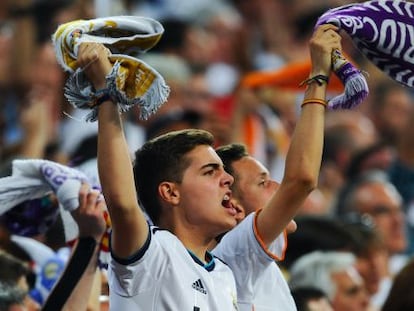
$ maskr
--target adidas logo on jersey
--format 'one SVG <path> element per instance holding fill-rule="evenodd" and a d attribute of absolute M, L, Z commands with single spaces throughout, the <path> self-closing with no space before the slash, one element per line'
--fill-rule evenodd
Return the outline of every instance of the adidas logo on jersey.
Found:
<path fill-rule="evenodd" d="M 201 279 L 199 279 L 193 283 L 192 286 L 194 289 L 204 294 L 207 294 L 207 292 L 204 287 L 201 281 Z"/>

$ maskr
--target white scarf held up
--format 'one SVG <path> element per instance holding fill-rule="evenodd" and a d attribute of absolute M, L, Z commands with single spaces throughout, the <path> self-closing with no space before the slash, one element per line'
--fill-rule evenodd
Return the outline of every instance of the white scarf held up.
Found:
<path fill-rule="evenodd" d="M 83 42 L 95 42 L 104 44 L 112 53 L 109 59 L 113 66 L 111 73 L 107 76 L 107 87 L 109 94 L 118 104 L 119 112 L 125 112 L 137 104 L 140 108 L 140 119 L 146 119 L 158 109 L 167 99 L 170 91 L 163 78 L 155 69 L 137 58 L 137 54 L 145 52 L 157 44 L 163 33 L 164 29 L 160 23 L 154 19 L 136 16 L 112 16 L 86 20 L 77 20 L 60 25 L 52 37 L 58 62 L 67 71 L 72 73 L 65 86 L 65 95 L 69 102 L 76 108 L 92 110 L 86 117 L 86 121 L 95 121 L 97 117 L 97 108 L 90 105 L 96 98 L 95 90 L 84 74 L 82 69 L 78 67 L 76 62 L 79 45 Z"/>

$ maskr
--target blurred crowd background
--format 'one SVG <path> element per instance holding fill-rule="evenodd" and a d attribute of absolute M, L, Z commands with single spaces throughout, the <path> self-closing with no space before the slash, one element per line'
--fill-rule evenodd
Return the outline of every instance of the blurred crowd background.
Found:
<path fill-rule="evenodd" d="M 12 160 L 18 158 L 42 158 L 95 171 L 97 124 L 83 121 L 84 111 L 71 108 L 62 94 L 67 75 L 56 62 L 51 36 L 59 24 L 73 20 L 115 15 L 140 15 L 155 18 L 163 24 L 165 32 L 157 46 L 139 57 L 163 75 L 171 89 L 168 103 L 146 121 L 139 120 L 136 109 L 124 114 L 126 135 L 132 152 L 150 138 L 170 130 L 193 127 L 209 130 L 215 135 L 217 145 L 233 142 L 244 142 L 250 152 L 268 167 L 274 180 L 281 181 L 286 153 L 298 115 L 304 88 L 297 85 L 285 86 L 284 75 L 288 81 L 295 72 L 296 64 L 305 64 L 309 59 L 307 44 L 318 16 L 328 9 L 357 1 L 331 0 L 50 0 L 1 0 L 0 6 L 0 176 L 9 176 Z M 381 307 L 392 283 L 393 278 L 410 259 L 414 249 L 414 126 L 413 91 L 394 82 L 360 55 L 344 34 L 343 43 L 345 53 L 357 67 L 366 72 L 370 95 L 362 105 L 351 111 L 327 111 L 324 150 L 318 189 L 312 193 L 297 217 L 298 230 L 290 235 L 286 258 L 281 264 L 288 271 L 299 257 L 316 250 L 328 251 L 347 250 L 356 256 L 358 270 L 365 281 L 367 292 L 374 306 Z M 17 211 L 1 216 L 0 247 L 6 249 L 10 235 L 19 234 L 35 239 L 56 251 L 65 245 L 59 238 L 57 214 L 46 218 Z M 285 74 L 269 83 L 252 87 L 241 83 L 252 72 L 277 72 Z M 36 229 L 22 234 L 23 223 Z M 333 97 L 343 90 L 331 89 L 329 96 Z"/>

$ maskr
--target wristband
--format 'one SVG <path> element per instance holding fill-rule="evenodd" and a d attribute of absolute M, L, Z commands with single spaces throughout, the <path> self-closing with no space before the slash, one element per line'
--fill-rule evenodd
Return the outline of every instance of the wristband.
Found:
<path fill-rule="evenodd" d="M 110 90 L 107 88 L 103 88 L 105 89 L 101 89 L 95 92 L 93 96 L 93 100 L 89 105 L 90 108 L 96 107 L 100 105 L 104 102 L 109 100 L 113 98 L 111 96 L 110 94 Z"/>
<path fill-rule="evenodd" d="M 94 249 L 97 243 L 95 239 L 94 238 L 90 236 L 85 236 L 87 237 L 79 237 L 78 240 L 78 247 L 79 247 L 83 250 L 81 251 L 85 251 L 87 250 L 89 252 Z"/>

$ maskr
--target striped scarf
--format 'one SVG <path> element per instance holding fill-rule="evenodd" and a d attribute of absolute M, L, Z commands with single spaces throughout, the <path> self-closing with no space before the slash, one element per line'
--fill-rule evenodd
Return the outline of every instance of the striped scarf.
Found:
<path fill-rule="evenodd" d="M 409 87 L 413 87 L 414 83 L 414 3 L 400 0 L 376 0 L 358 3 L 343 6 L 329 10 L 318 19 L 317 25 L 329 23 L 335 24 L 349 35 L 358 49 L 374 64 L 386 74 L 398 82 Z"/>
<path fill-rule="evenodd" d="M 65 96 L 72 105 L 77 108 L 92 110 L 86 117 L 86 121 L 95 121 L 97 117 L 97 107 L 91 107 L 95 94 L 95 90 L 87 79 L 82 69 L 78 67 L 76 62 L 79 45 L 84 42 L 94 42 L 104 44 L 113 54 L 108 58 L 113 65 L 111 73 L 107 76 L 107 87 L 111 92 L 112 97 L 117 101 L 120 112 L 125 112 L 137 104 L 140 108 L 140 117 L 145 120 L 160 107 L 166 101 L 169 94 L 169 89 L 161 75 L 154 69 L 136 57 L 138 53 L 146 52 L 158 43 L 164 31 L 162 25 L 157 21 L 149 18 L 132 16 L 115 16 L 86 20 L 77 20 L 60 25 L 52 36 L 56 57 L 63 69 L 71 73 L 65 87 Z"/>

